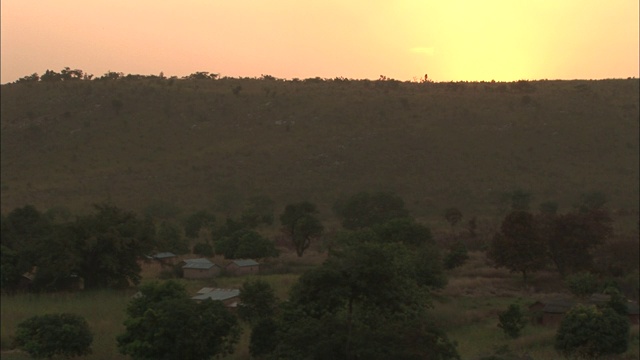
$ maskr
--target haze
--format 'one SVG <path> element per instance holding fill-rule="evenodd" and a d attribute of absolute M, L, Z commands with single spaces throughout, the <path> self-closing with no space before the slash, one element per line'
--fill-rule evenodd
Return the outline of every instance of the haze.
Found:
<path fill-rule="evenodd" d="M 512 81 L 522 79 L 593 79 L 639 77 L 639 12 L 637 0 L 550 0 L 518 1 L 506 0 L 376 1 L 366 0 L 334 1 L 255 0 L 207 1 L 96 0 L 88 2 L 77 0 L 46 1 L 26 0 L 3 0 L 1 4 L 1 82 L 6 83 L 36 72 L 41 75 L 47 69 L 58 71 L 66 66 L 99 76 L 109 71 L 146 75 L 163 73 L 168 76 L 184 76 L 197 71 L 206 71 L 233 77 L 253 77 L 267 74 L 280 78 L 337 77 L 377 79 L 381 75 L 399 80 L 419 80 L 426 74 L 434 81 Z"/>

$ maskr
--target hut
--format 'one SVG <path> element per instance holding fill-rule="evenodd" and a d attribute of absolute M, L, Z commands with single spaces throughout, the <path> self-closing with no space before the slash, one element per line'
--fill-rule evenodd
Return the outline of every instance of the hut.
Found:
<path fill-rule="evenodd" d="M 227 272 L 231 275 L 238 275 L 255 274 L 259 273 L 259 263 L 254 260 L 250 259 L 237 259 L 239 260 L 234 260 L 226 266 Z"/>
<path fill-rule="evenodd" d="M 198 293 L 190 299 L 201 301 L 209 299 L 216 301 L 221 301 L 226 307 L 231 308 L 237 308 L 239 301 L 240 289 L 233 289 L 215 288 L 205 287 L 198 291 Z"/>
<path fill-rule="evenodd" d="M 197 259 L 190 259 L 184 260 L 184 265 L 182 266 L 183 274 L 184 279 L 196 279 L 211 278 L 220 274 L 221 268 L 217 265 L 209 260 L 205 258 L 199 258 Z"/>

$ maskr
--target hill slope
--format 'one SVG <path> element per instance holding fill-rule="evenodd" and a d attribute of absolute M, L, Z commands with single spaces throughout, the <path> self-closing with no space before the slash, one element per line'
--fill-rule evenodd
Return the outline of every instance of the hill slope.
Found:
<path fill-rule="evenodd" d="M 639 192 L 639 79 L 591 81 L 549 81 L 506 83 L 403 83 L 392 81 L 287 81 L 248 79 L 182 80 L 141 78 L 106 81 L 78 81 L 1 85 L 1 154 L 2 212 L 30 203 L 44 209 L 61 204 L 75 210 L 85 210 L 93 203 L 110 199 L 121 207 L 139 210 L 155 201 L 167 201 L 187 210 L 207 208 L 223 202 L 229 212 L 246 197 L 261 193 L 275 199 L 279 209 L 288 202 L 306 200 L 316 202 L 326 217 L 338 196 L 359 191 L 393 190 L 402 196 L 416 216 L 440 215 L 446 207 L 457 206 L 465 213 L 479 214 L 497 211 L 501 194 L 519 188 L 534 193 L 534 204 L 551 199 L 566 208 L 584 192 L 597 190 L 607 194 L 614 209 L 637 215 Z"/>

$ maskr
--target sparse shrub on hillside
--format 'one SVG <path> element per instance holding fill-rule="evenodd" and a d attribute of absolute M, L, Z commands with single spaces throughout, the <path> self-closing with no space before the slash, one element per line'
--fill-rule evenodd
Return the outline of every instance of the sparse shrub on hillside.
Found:
<path fill-rule="evenodd" d="M 506 335 L 514 339 L 519 337 L 522 330 L 526 325 L 527 320 L 519 305 L 515 304 L 511 304 L 506 311 L 499 313 L 499 322 L 498 327 L 500 327 Z"/>
<path fill-rule="evenodd" d="M 456 207 L 452 207 L 445 210 L 444 215 L 445 218 L 450 225 L 452 234 L 455 234 L 455 226 L 462 220 L 463 216 L 459 209 L 455 208 Z"/>
<path fill-rule="evenodd" d="M 194 238 L 198 237 L 200 231 L 203 227 L 212 228 L 216 220 L 214 215 L 205 210 L 201 210 L 194 213 L 188 216 L 184 221 L 184 227 L 185 235 L 190 238 Z"/>
<path fill-rule="evenodd" d="M 144 208 L 143 212 L 145 216 L 157 220 L 166 220 L 175 219 L 181 213 L 181 209 L 173 203 L 171 202 L 159 200 L 154 200 L 149 205 Z"/>
<path fill-rule="evenodd" d="M 445 268 L 450 270 L 463 265 L 469 258 L 467 248 L 463 242 L 459 241 L 450 247 L 449 252 L 445 255 L 444 264 Z"/>

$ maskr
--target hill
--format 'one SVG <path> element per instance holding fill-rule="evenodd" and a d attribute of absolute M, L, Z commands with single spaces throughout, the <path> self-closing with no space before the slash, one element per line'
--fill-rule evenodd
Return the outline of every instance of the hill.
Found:
<path fill-rule="evenodd" d="M 636 222 L 639 208 L 639 80 L 524 81 L 509 83 L 421 83 L 336 79 L 279 80 L 268 76 L 261 79 L 235 79 L 197 80 L 136 77 L 114 80 L 86 80 L 8 84 L 1 86 L 1 205 L 3 213 L 28 203 L 43 209 L 61 205 L 77 211 L 87 210 L 92 203 L 109 200 L 122 207 L 139 211 L 153 203 L 172 204 L 186 211 L 209 208 L 233 214 L 248 196 L 265 195 L 275 200 L 278 213 L 287 202 L 307 200 L 317 203 L 324 217 L 331 217 L 331 206 L 339 197 L 361 191 L 391 190 L 402 196 L 415 216 L 440 216 L 447 207 L 456 206 L 469 216 L 495 214 L 505 209 L 504 194 L 518 188 L 532 193 L 534 207 L 545 201 L 556 201 L 562 209 L 570 207 L 583 192 L 599 191 L 608 195 L 610 208 Z"/>

